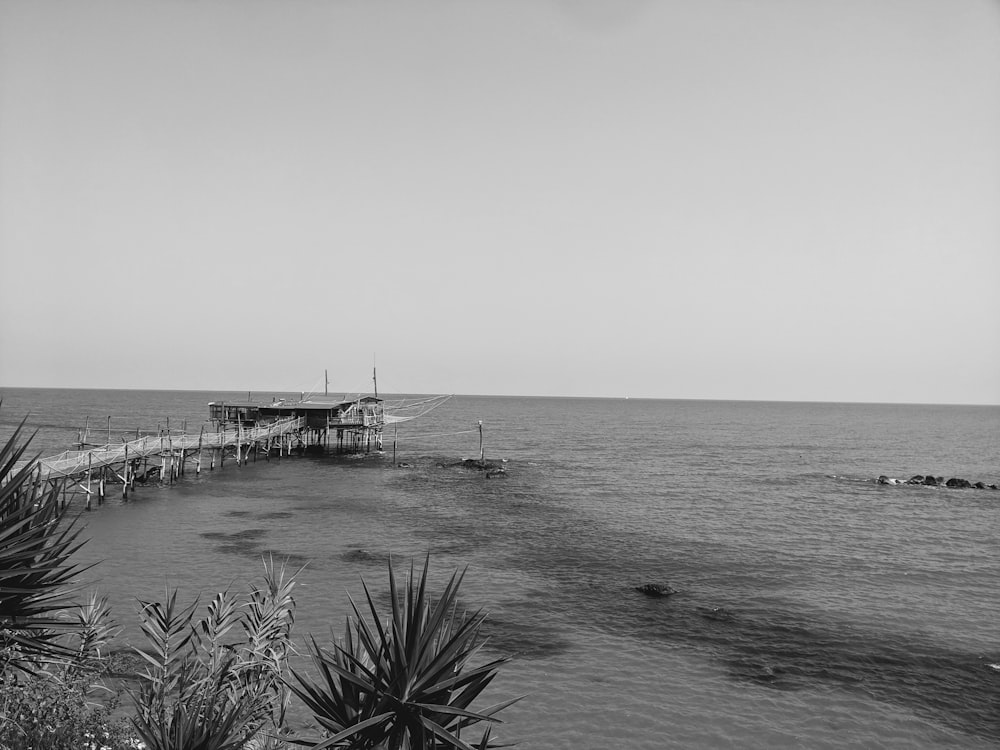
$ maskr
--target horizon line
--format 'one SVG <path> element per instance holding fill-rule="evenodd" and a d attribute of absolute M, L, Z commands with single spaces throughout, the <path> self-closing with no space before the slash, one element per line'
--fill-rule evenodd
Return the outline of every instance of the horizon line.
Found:
<path fill-rule="evenodd" d="M 415 396 L 448 395 L 452 397 L 487 398 L 562 399 L 568 400 L 655 401 L 683 401 L 706 402 L 814 404 L 921 406 L 955 406 L 1000 407 L 1000 403 L 982 403 L 957 401 L 947 402 L 934 402 L 867 400 L 753 398 L 742 398 L 707 396 L 669 396 L 593 395 L 541 394 L 463 393 L 397 392 L 393 391 L 382 395 L 400 395 Z M 262 394 L 269 393 L 283 395 L 299 393 L 314 396 L 318 394 L 300 389 L 290 390 L 261 388 L 248 390 L 227 388 L 184 388 L 136 387 L 56 386 L 29 386 L 1 385 L 0 390 L 0 402 L 4 389 L 35 390 L 136 391 L 192 393 L 235 393 Z M 333 391 L 354 394 L 358 391 Z"/>

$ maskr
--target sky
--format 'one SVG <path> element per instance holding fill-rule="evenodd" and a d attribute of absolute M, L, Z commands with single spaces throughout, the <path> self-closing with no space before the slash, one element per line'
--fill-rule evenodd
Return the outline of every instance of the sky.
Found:
<path fill-rule="evenodd" d="M 333 390 L 367 391 L 375 363 L 381 392 L 721 399 L 1000 404 L 1000 2 L 980 0 L 125 0 L 0 0 L 0 386 L 309 391 L 328 369 Z"/>

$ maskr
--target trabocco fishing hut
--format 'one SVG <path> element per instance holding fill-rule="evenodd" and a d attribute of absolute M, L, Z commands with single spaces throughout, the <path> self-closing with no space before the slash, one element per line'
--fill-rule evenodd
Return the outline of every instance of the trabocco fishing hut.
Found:
<path fill-rule="evenodd" d="M 303 426 L 294 437 L 302 448 L 334 449 L 340 453 L 382 451 L 382 433 L 386 419 L 383 399 L 372 396 L 365 396 L 354 400 L 331 402 L 315 400 L 291 401 L 279 400 L 267 405 L 257 402 L 209 402 L 209 418 L 223 428 L 235 426 L 245 429 L 261 428 L 290 418 L 302 420 Z"/>

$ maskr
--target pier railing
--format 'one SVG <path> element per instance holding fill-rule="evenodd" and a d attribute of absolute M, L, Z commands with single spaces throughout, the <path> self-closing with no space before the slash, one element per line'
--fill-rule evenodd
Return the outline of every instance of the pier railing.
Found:
<path fill-rule="evenodd" d="M 55 456 L 38 459 L 37 464 L 41 480 L 60 476 L 75 476 L 94 469 L 152 456 L 171 454 L 176 451 L 189 451 L 197 449 L 219 449 L 262 442 L 304 429 L 306 425 L 305 417 L 293 417 L 251 428 L 224 429 L 210 432 L 204 431 L 198 434 L 164 434 L 157 436 L 147 436 L 123 443 L 92 447 L 85 450 L 67 451 Z"/>

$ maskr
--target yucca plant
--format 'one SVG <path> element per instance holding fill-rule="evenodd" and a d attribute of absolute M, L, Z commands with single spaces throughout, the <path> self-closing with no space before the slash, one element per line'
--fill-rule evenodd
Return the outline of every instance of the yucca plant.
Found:
<path fill-rule="evenodd" d="M 69 560 L 82 543 L 77 541 L 79 531 L 72 523 L 62 524 L 64 513 L 57 503 L 62 484 L 39 481 L 36 476 L 37 458 L 21 461 L 31 439 L 21 439 L 26 419 L 22 421 L 0 450 L 0 679 L 9 679 L 16 673 L 33 673 L 46 661 L 71 659 L 75 652 L 59 640 L 62 634 L 79 629 L 79 624 L 61 615 L 74 606 L 72 582 L 86 567 L 71 564 Z"/>
<path fill-rule="evenodd" d="M 206 616 L 196 622 L 197 601 L 186 607 L 178 607 L 176 591 L 167 594 L 164 602 L 140 602 L 141 628 L 149 645 L 148 651 L 137 650 L 147 664 L 138 690 L 132 693 L 137 711 L 132 723 L 149 750 L 240 750 L 252 742 L 266 744 L 266 733 L 279 733 L 287 704 L 287 692 L 280 678 L 290 647 L 291 630 L 294 619 L 294 575 L 286 575 L 284 566 L 276 571 L 272 561 L 265 561 L 264 586 L 252 588 L 248 601 L 241 605 L 230 591 L 219 593 L 208 606 Z M 242 641 L 230 635 L 239 626 L 244 636 Z"/>
<path fill-rule="evenodd" d="M 506 701 L 477 712 L 469 708 L 493 680 L 505 657 L 469 669 L 470 663 L 485 642 L 478 636 L 485 616 L 484 612 L 458 613 L 458 590 L 465 572 L 454 572 L 440 597 L 432 603 L 427 591 L 429 557 L 418 579 L 412 567 L 401 596 L 398 590 L 391 560 L 389 566 L 391 613 L 384 621 L 367 586 L 362 582 L 368 604 L 366 613 L 351 599 L 355 619 L 348 617 L 344 638 L 323 649 L 311 638 L 310 655 L 320 677 L 314 680 L 293 670 L 291 688 L 328 734 L 320 739 L 296 738 L 295 744 L 319 749 L 330 748 L 404 750 L 475 749 L 460 737 L 462 730 L 484 721 L 487 726 L 475 748 L 499 747 L 491 742 L 489 725 L 499 721 L 495 714 L 518 699 Z"/>

